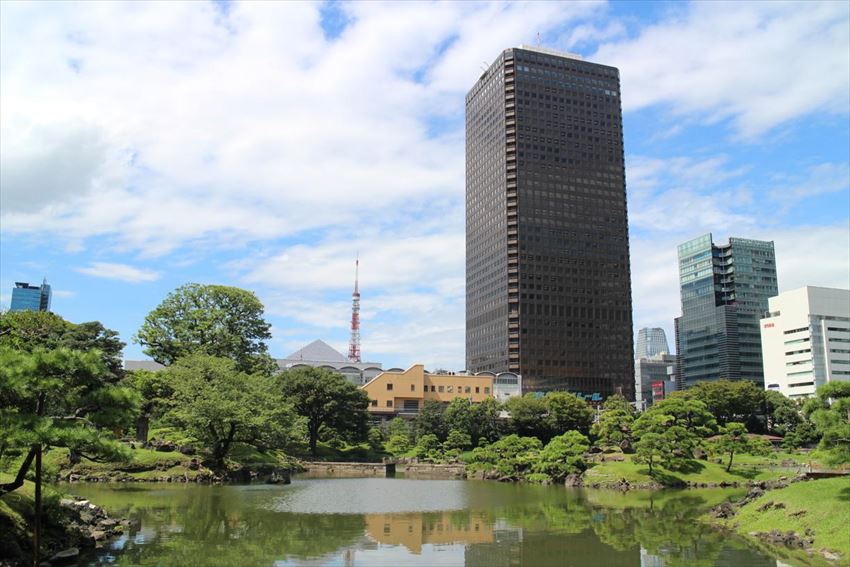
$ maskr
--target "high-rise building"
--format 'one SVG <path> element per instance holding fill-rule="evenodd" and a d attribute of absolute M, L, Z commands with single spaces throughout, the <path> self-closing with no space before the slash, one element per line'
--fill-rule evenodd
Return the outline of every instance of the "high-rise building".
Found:
<path fill-rule="evenodd" d="M 31 285 L 27 282 L 15 282 L 15 287 L 12 291 L 12 295 L 10 307 L 10 311 L 21 311 L 25 310 L 38 311 L 50 311 L 51 297 L 51 287 L 47 282 L 45 277 L 41 286 L 35 286 Z"/>
<path fill-rule="evenodd" d="M 512 372 L 522 374 L 524 391 L 567 390 L 602 397 L 618 391 L 633 400 L 633 345 L 628 235 L 619 76 L 617 68 L 583 61 L 580 57 L 541 48 L 521 46 L 503 51 L 466 95 L 466 367 L 471 371 Z"/>
<path fill-rule="evenodd" d="M 678 253 L 682 315 L 675 320 L 677 361 L 677 375 L 682 387 L 688 387 L 700 381 L 718 379 L 751 379 L 761 386 L 763 382 L 761 339 L 759 324 L 761 316 L 768 308 L 768 298 L 778 294 L 774 243 L 732 237 L 726 245 L 714 245 L 711 233 L 678 245 Z"/>
<path fill-rule="evenodd" d="M 661 354 L 665 354 L 669 353 L 669 347 L 664 329 L 660 328 L 643 328 L 639 330 L 636 344 L 635 359 L 646 358 L 652 357 Z"/>
<path fill-rule="evenodd" d="M 663 399 L 671 392 L 677 389 L 677 385 L 674 379 L 676 357 L 663 352 L 651 356 L 636 358 L 634 363 L 635 367 L 635 400 L 639 409 L 644 410 L 654 403 Z"/>
<path fill-rule="evenodd" d="M 850 381 L 850 290 L 807 286 L 796 290 L 785 292 L 769 299 L 769 314 L 761 320 L 761 334 L 763 349 L 765 388 L 776 390 L 791 398 L 810 396 L 815 394 L 817 387 L 832 381 Z"/>

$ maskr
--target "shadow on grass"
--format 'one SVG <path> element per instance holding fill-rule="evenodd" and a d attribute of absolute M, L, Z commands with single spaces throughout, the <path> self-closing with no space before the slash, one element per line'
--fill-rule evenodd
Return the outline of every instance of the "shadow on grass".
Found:
<path fill-rule="evenodd" d="M 751 469 L 753 468 L 745 469 L 737 469 L 733 467 L 729 472 L 729 474 L 750 480 L 751 480 L 758 476 L 759 472 L 757 469 Z"/>
<path fill-rule="evenodd" d="M 655 481 L 667 487 L 682 487 L 686 486 L 685 481 L 668 471 L 655 467 L 651 473 L 650 473 L 648 468 L 642 469 L 638 471 L 641 474 L 647 475 Z"/>
<path fill-rule="evenodd" d="M 696 460 L 689 459 L 678 462 L 675 466 L 670 468 L 675 471 L 687 474 L 692 474 L 701 472 L 706 468 L 704 464 Z"/>
<path fill-rule="evenodd" d="M 841 500 L 846 501 L 850 501 L 850 487 L 848 487 L 843 489 L 839 492 L 838 499 Z"/>

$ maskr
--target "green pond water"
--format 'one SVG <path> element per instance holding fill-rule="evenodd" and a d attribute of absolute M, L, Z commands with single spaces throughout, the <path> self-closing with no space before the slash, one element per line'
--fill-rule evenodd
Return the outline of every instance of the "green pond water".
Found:
<path fill-rule="evenodd" d="M 546 566 L 780 566 L 784 564 L 756 550 L 743 540 L 708 528 L 696 521 L 696 516 L 721 500 L 741 495 L 741 491 L 715 490 L 626 493 L 475 481 L 386 478 L 320 478 L 296 477 L 291 485 L 238 485 L 222 486 L 151 484 L 76 484 L 69 490 L 105 507 L 112 515 L 130 518 L 134 523 L 126 534 L 86 557 L 83 564 L 237 566 L 465 566 L 469 567 Z"/>

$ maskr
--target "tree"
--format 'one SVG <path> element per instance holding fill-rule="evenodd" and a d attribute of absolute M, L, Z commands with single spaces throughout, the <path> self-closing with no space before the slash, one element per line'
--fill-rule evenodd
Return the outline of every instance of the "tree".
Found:
<path fill-rule="evenodd" d="M 551 392 L 545 395 L 545 401 L 548 412 L 548 422 L 550 430 L 557 435 L 569 431 L 578 431 L 584 435 L 588 434 L 594 417 L 594 411 L 586 401 L 571 393 L 565 392 Z"/>
<path fill-rule="evenodd" d="M 716 419 L 703 402 L 683 396 L 671 396 L 651 406 L 641 417 L 645 415 L 665 415 L 670 417 L 671 425 L 680 425 L 699 437 L 706 437 L 714 433 L 717 429 Z"/>
<path fill-rule="evenodd" d="M 502 424 L 499 416 L 501 408 L 501 404 L 494 398 L 488 398 L 483 401 L 472 406 L 472 412 L 474 429 L 469 435 L 480 445 L 482 440 L 489 442 L 497 441 L 501 437 Z"/>
<path fill-rule="evenodd" d="M 420 436 L 413 450 L 415 457 L 433 460 L 439 460 L 441 456 L 441 445 L 439 440 L 435 434 L 426 434 L 421 436 Z"/>
<path fill-rule="evenodd" d="M 33 461 L 45 447 L 65 447 L 91 460 L 117 460 L 127 458 L 127 452 L 113 439 L 112 428 L 124 426 L 134 418 L 138 407 L 138 397 L 133 391 L 109 383 L 110 375 L 98 351 L 81 352 L 59 347 L 49 350 L 34 347 L 30 353 L 0 346 L 0 458 L 24 456 L 13 481 L 0 485 L 0 495 L 20 488 Z"/>
<path fill-rule="evenodd" d="M 444 404 L 435 400 L 426 400 L 415 420 L 414 425 L 415 434 L 417 438 L 422 436 L 431 434 L 436 436 L 439 441 L 445 440 L 447 435 L 447 429 L 444 417 L 445 408 Z"/>
<path fill-rule="evenodd" d="M 510 429 L 519 436 L 531 436 L 540 439 L 549 439 L 549 427 L 546 421 L 547 408 L 545 400 L 532 393 L 519 397 L 513 397 L 507 400 L 504 405 L 510 416 Z"/>
<path fill-rule="evenodd" d="M 453 430 L 471 435 L 476 432 L 477 426 L 472 410 L 473 404 L 468 398 L 454 398 L 448 405 L 443 412 L 442 417 L 445 428 L 450 432 Z"/>
<path fill-rule="evenodd" d="M 728 455 L 728 460 L 725 471 L 730 472 L 735 452 L 740 453 L 745 452 L 748 447 L 748 443 L 747 430 L 744 424 L 736 422 L 730 422 L 725 427 L 721 436 L 714 444 L 715 450 Z"/>
<path fill-rule="evenodd" d="M 443 444 L 444 449 L 447 451 L 455 451 L 457 454 L 472 447 L 472 441 L 470 435 L 464 432 L 454 429 L 452 429 L 449 433 L 446 440 Z"/>
<path fill-rule="evenodd" d="M 819 447 L 828 454 L 828 461 L 833 464 L 843 464 L 850 463 L 850 382 L 830 382 L 821 386 L 817 390 L 817 399 L 811 401 L 807 404 L 806 411 L 822 436 Z"/>
<path fill-rule="evenodd" d="M 751 429 L 764 429 L 764 424 L 755 417 L 764 413 L 764 390 L 753 382 L 749 380 L 712 380 L 697 383 L 685 392 L 686 397 L 703 402 L 709 412 L 713 415 L 720 427 L 732 421 L 740 422 L 750 421 Z"/>
<path fill-rule="evenodd" d="M 317 444 L 326 432 L 331 433 L 350 441 L 362 441 L 368 430 L 368 408 L 370 401 L 368 395 L 339 374 L 320 368 L 311 368 L 290 369 L 278 375 L 277 379 L 283 396 L 294 408 L 297 414 L 305 418 L 310 452 L 315 457 L 317 453 Z"/>
<path fill-rule="evenodd" d="M 136 439 L 144 444 L 148 439 L 148 432 L 150 420 L 160 418 L 172 407 L 174 390 L 169 375 L 165 372 L 156 372 L 141 369 L 127 372 L 122 383 L 137 392 L 141 399 L 140 411 L 136 424 Z"/>
<path fill-rule="evenodd" d="M 66 348 L 78 351 L 98 350 L 105 369 L 103 379 L 109 383 L 115 383 L 124 375 L 122 351 L 125 344 L 120 339 L 117 332 L 106 328 L 98 321 L 75 324 L 67 321 L 59 316 L 49 312 L 29 311 L 4 312 L 0 317 L 0 346 L 6 346 L 13 349 L 28 352 L 41 348 L 46 349 Z"/>
<path fill-rule="evenodd" d="M 793 432 L 795 429 L 803 420 L 800 409 L 795 402 L 781 393 L 773 390 L 768 390 L 763 392 L 764 400 L 764 408 L 767 418 L 767 431 L 781 436 L 785 436 Z"/>
<path fill-rule="evenodd" d="M 393 456 L 400 456 L 406 454 L 411 450 L 412 446 L 410 439 L 406 435 L 398 434 L 393 434 L 385 444 L 385 450 Z"/>
<path fill-rule="evenodd" d="M 647 432 L 641 436 L 639 440 L 634 444 L 635 454 L 633 460 L 639 463 L 645 463 L 649 465 L 649 474 L 653 474 L 653 466 L 658 459 L 662 459 L 669 454 L 670 448 L 667 439 L 661 434 L 653 432 Z"/>
<path fill-rule="evenodd" d="M 479 447 L 473 450 L 471 459 L 469 463 L 471 469 L 495 470 L 501 477 L 507 480 L 521 480 L 529 473 L 536 462 L 542 446 L 541 441 L 534 437 L 523 437 L 512 434 L 484 447 Z"/>
<path fill-rule="evenodd" d="M 145 347 L 144 352 L 163 365 L 170 365 L 182 357 L 196 352 L 233 360 L 237 363 L 238 370 L 272 372 L 273 360 L 268 356 L 265 341 L 271 337 L 270 326 L 263 318 L 263 306 L 253 292 L 233 287 L 191 283 L 184 285 L 169 293 L 162 303 L 149 313 L 134 340 Z"/>
<path fill-rule="evenodd" d="M 614 407 L 616 408 L 606 409 L 600 414 L 599 421 L 593 424 L 591 431 L 592 435 L 603 445 L 615 445 L 624 450 L 631 450 L 632 442 L 632 428 L 635 420 L 633 415 L 623 409 Z"/>
<path fill-rule="evenodd" d="M 555 437 L 544 447 L 540 453 L 538 462 L 534 466 L 534 471 L 545 474 L 556 481 L 563 481 L 567 475 L 582 472 L 587 468 L 583 456 L 589 449 L 590 444 L 587 438 L 577 431 L 573 430 Z"/>
<path fill-rule="evenodd" d="M 164 371 L 174 391 L 174 404 L 167 417 L 184 429 L 210 451 L 214 465 L 219 468 L 223 467 L 234 443 L 238 442 L 251 445 L 261 450 L 282 446 L 287 442 L 289 429 L 294 419 L 292 412 L 280 395 L 276 395 L 272 378 L 264 375 L 240 372 L 233 360 L 201 354 L 195 354 L 184 357 Z"/>
<path fill-rule="evenodd" d="M 636 414 L 635 406 L 626 399 L 622 394 L 617 393 L 608 397 L 603 404 L 603 412 L 605 411 L 620 410 L 632 416 Z"/>

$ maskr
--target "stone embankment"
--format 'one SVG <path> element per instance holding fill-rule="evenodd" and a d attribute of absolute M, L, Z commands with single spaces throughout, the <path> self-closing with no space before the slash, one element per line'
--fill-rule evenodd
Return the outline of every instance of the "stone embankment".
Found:
<path fill-rule="evenodd" d="M 284 468 L 267 465 L 258 465 L 246 466 L 223 472 L 216 472 L 201 465 L 197 460 L 193 459 L 187 466 L 178 472 L 174 472 L 174 467 L 165 468 L 159 467 L 140 468 L 132 471 L 117 470 L 82 473 L 74 472 L 73 469 L 60 472 L 57 480 L 61 482 L 111 482 L 122 483 L 145 482 L 188 483 L 263 482 L 269 484 L 289 484 L 291 480 L 291 470 Z"/>
<path fill-rule="evenodd" d="M 415 459 L 401 459 L 370 463 L 344 462 L 302 462 L 301 464 L 305 472 L 313 474 L 325 474 L 338 477 L 343 476 L 359 477 L 368 476 L 383 477 L 392 476 L 399 472 L 409 477 L 436 478 L 466 478 L 465 464 L 459 463 L 434 463 L 420 462 Z"/>

